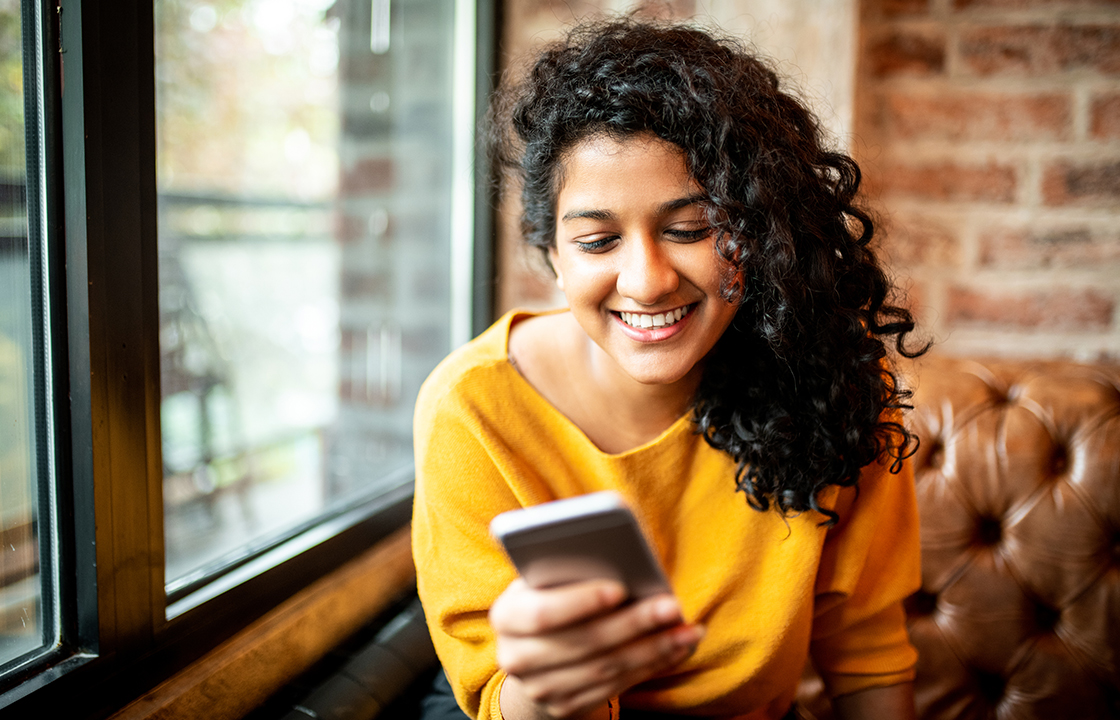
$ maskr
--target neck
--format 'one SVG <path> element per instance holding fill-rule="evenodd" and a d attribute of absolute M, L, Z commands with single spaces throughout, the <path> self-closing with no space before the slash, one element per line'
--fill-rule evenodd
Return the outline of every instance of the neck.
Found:
<path fill-rule="evenodd" d="M 699 365 L 691 369 L 687 375 L 673 383 L 646 384 L 637 381 L 622 369 L 611 357 L 588 338 L 586 351 L 587 365 L 592 385 L 612 414 L 645 436 L 651 433 L 655 436 L 670 426 L 687 411 L 692 404 L 700 382 L 702 369 Z"/>

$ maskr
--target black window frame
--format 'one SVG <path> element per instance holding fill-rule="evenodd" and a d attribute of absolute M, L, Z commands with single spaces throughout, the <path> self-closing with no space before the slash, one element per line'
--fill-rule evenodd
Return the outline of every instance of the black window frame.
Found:
<path fill-rule="evenodd" d="M 24 12 L 36 5 L 41 22 L 46 174 L 45 227 L 47 270 L 52 279 L 49 302 L 55 421 L 57 552 L 60 581 L 58 596 L 61 642 L 30 663 L 0 678 L 0 714 L 24 717 L 101 717 L 115 711 L 191 663 L 317 579 L 330 573 L 408 522 L 411 511 L 411 486 L 320 522 L 306 534 L 266 550 L 231 571 L 237 584 L 167 620 L 164 574 L 157 273 L 154 13 L 151 1 L 23 0 Z M 478 333 L 492 321 L 493 198 L 483 153 L 475 151 L 473 331 Z M 495 0 L 475 0 L 477 32 L 475 126 L 479 124 L 494 77 L 498 30 L 498 6 Z"/>

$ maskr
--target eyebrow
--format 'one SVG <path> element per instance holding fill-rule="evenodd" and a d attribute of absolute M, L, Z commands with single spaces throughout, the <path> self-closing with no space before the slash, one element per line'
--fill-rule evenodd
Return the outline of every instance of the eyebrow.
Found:
<path fill-rule="evenodd" d="M 615 219 L 616 215 L 608 210 L 594 209 L 574 210 L 564 214 L 560 220 L 565 221 L 576 219 L 587 219 L 604 221 Z M 664 214 L 702 202 L 707 198 L 704 194 L 696 194 L 669 201 L 659 206 L 657 210 L 658 214 Z"/>

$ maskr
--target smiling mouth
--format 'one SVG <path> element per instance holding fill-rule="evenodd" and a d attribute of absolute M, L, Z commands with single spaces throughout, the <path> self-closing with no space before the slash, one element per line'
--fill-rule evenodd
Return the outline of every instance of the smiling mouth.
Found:
<path fill-rule="evenodd" d="M 621 311 L 616 313 L 626 325 L 639 329 L 664 328 L 672 326 L 679 322 L 695 308 L 695 303 L 668 312 L 656 314 L 636 313 Z"/>

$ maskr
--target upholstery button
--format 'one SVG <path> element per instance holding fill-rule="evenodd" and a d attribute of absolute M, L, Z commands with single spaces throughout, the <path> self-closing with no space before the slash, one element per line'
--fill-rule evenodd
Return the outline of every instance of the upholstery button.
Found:
<path fill-rule="evenodd" d="M 1006 680 L 997 674 L 978 670 L 974 670 L 974 675 L 979 695 L 993 708 L 998 705 L 1004 694 L 1006 686 Z"/>
<path fill-rule="evenodd" d="M 920 589 L 908 598 L 905 603 L 907 615 L 911 617 L 927 616 L 933 614 L 937 608 L 937 598 L 936 594 Z"/>
<path fill-rule="evenodd" d="M 1060 610 L 1049 606 L 1041 602 L 1037 602 L 1034 611 L 1036 628 L 1042 633 L 1052 632 L 1057 625 L 1061 615 Z"/>
<path fill-rule="evenodd" d="M 1005 391 L 995 387 L 991 387 L 992 393 L 992 402 L 994 406 L 1001 407 L 1014 404 L 1022 394 L 1022 388 L 1018 385 L 1010 385 Z"/>
<path fill-rule="evenodd" d="M 1069 455 L 1068 451 L 1064 445 L 1057 445 L 1054 449 L 1051 459 L 1051 473 L 1054 475 L 1061 475 L 1067 470 L 1069 462 Z"/>
<path fill-rule="evenodd" d="M 1002 527 L 1000 521 L 995 518 L 986 517 L 980 519 L 977 524 L 976 533 L 977 540 L 981 545 L 990 546 L 999 543 L 1002 537 Z"/>
<path fill-rule="evenodd" d="M 945 449 L 943 443 L 938 440 L 934 440 L 931 444 L 927 462 L 930 467 L 936 469 L 940 469 L 944 462 Z"/>

